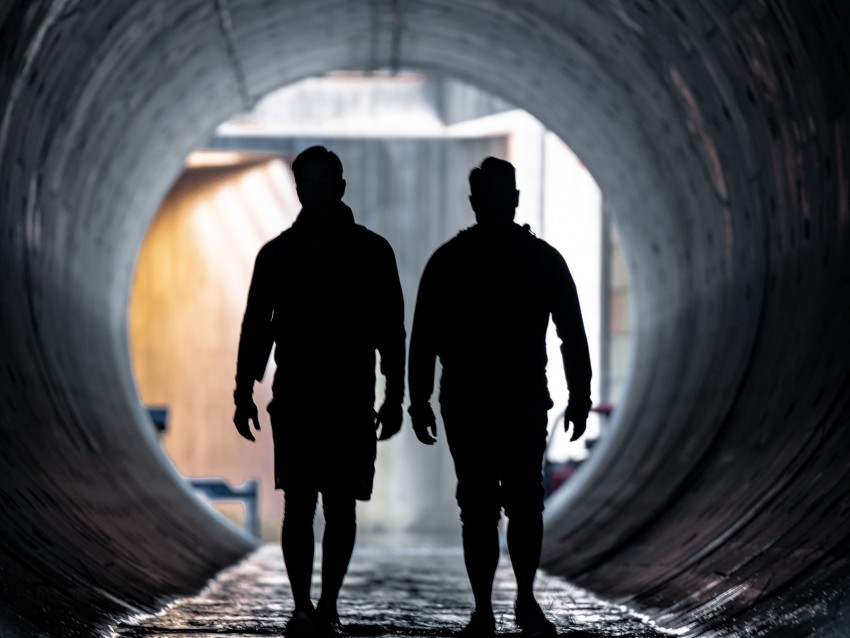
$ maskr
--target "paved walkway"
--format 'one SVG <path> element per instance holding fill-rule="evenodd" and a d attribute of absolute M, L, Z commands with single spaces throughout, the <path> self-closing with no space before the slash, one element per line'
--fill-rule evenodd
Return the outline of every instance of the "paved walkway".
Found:
<path fill-rule="evenodd" d="M 460 548 L 429 548 L 358 546 L 340 598 L 340 613 L 348 634 L 354 637 L 402 636 L 407 637 L 451 637 L 464 625 L 473 606 Z M 292 610 L 291 595 L 278 546 L 265 545 L 240 564 L 225 571 L 198 596 L 184 599 L 171 606 L 165 613 L 118 626 L 114 636 L 122 638 L 187 638 L 250 636 L 282 636 L 286 622 Z M 625 608 L 600 601 L 588 593 L 561 580 L 540 574 L 535 585 L 541 605 L 558 627 L 562 635 L 577 636 L 661 638 L 677 634 L 659 629 Z M 497 577 L 494 594 L 498 633 L 507 636 L 517 636 L 512 609 L 515 588 L 508 558 L 503 555 Z M 318 574 L 314 581 L 314 598 L 318 590 Z"/>

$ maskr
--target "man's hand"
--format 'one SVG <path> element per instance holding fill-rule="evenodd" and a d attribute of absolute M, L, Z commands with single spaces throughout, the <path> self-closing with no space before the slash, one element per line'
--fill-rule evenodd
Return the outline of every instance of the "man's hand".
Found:
<path fill-rule="evenodd" d="M 578 419 L 570 421 L 574 424 L 573 429 L 573 433 L 570 439 L 571 443 L 577 440 L 585 433 L 586 427 L 586 419 Z M 569 421 L 565 420 L 565 431 L 569 430 Z"/>
<path fill-rule="evenodd" d="M 414 433 L 420 442 L 427 445 L 433 445 L 436 441 L 437 427 L 436 418 L 429 402 L 422 405 L 411 405 L 408 411 L 412 420 Z"/>
<path fill-rule="evenodd" d="M 256 404 L 252 401 L 245 403 L 241 405 L 237 405 L 233 420 L 235 426 L 240 435 L 246 439 L 253 442 L 255 439 L 250 427 L 250 422 L 253 421 L 255 428 L 258 432 L 261 428 L 258 416 L 258 410 Z"/>
<path fill-rule="evenodd" d="M 380 424 L 381 430 L 377 440 L 382 441 L 387 440 L 396 434 L 401 428 L 403 416 L 401 403 L 393 402 L 388 403 L 385 401 L 376 415 L 376 429 Z"/>
<path fill-rule="evenodd" d="M 573 433 L 570 439 L 571 443 L 577 440 L 585 433 L 588 410 L 577 409 L 573 404 L 568 404 L 564 417 L 564 428 L 565 432 L 569 432 L 569 424 L 573 422 Z"/>

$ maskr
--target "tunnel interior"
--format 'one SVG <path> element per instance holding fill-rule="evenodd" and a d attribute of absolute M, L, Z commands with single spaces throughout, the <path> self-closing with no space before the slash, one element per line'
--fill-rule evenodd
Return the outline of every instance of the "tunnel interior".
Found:
<path fill-rule="evenodd" d="M 172 597 L 192 591 L 253 547 L 249 538 L 217 521 L 186 489 L 158 449 L 136 396 L 127 341 L 127 302 L 136 256 L 151 218 L 190 151 L 207 141 L 217 124 L 281 85 L 334 69 L 413 68 L 455 75 L 527 109 L 569 144 L 590 168 L 605 196 L 605 213 L 617 223 L 629 267 L 635 319 L 631 379 L 610 431 L 584 472 L 548 506 L 543 566 L 599 594 L 644 610 L 660 623 L 696 635 L 778 624 L 810 630 L 846 620 L 848 476 L 848 239 L 850 181 L 848 8 L 842 3 L 703 0 L 676 7 L 643 0 L 557 3 L 494 0 L 258 3 L 245 0 L 89 4 L 58 0 L 35 3 L 13 0 L 0 7 L 0 199 L 2 441 L 0 627 L 11 635 L 45 631 L 65 635 L 138 611 L 154 610 Z"/>

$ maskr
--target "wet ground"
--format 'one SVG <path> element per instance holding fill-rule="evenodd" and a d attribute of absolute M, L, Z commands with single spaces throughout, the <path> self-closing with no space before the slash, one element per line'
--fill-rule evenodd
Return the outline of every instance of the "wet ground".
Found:
<path fill-rule="evenodd" d="M 454 636 L 465 624 L 473 607 L 460 548 L 432 547 L 393 547 L 366 545 L 357 547 L 340 599 L 340 614 L 348 635 L 355 637 L 402 636 Z M 115 628 L 114 638 L 187 638 L 253 636 L 281 636 L 292 609 L 291 596 L 279 547 L 267 544 L 240 564 L 223 572 L 200 595 L 179 601 L 159 615 L 139 618 Z M 646 619 L 623 607 L 607 603 L 560 579 L 539 574 L 536 587 L 541 607 L 556 624 L 561 635 L 596 637 L 628 636 L 638 638 L 662 638 L 681 634 L 655 626 Z M 493 591 L 499 635 L 517 636 L 512 609 L 515 589 L 508 559 L 503 555 Z M 314 597 L 318 595 L 319 574 L 314 577 Z"/>

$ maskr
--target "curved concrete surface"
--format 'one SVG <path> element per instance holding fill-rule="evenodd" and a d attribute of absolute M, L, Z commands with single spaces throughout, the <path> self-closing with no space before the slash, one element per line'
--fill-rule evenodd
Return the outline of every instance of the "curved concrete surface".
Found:
<path fill-rule="evenodd" d="M 0 518 L 0 626 L 4 635 L 40 629 L 63 635 L 132 609 L 152 609 L 168 596 L 188 591 L 251 548 L 236 530 L 219 527 L 178 482 L 147 431 L 133 385 L 126 335 L 127 297 L 136 255 L 153 212 L 191 149 L 206 142 L 215 125 L 274 88 L 308 75 L 341 68 L 418 67 L 456 74 L 525 107 L 566 140 L 591 168 L 622 236 L 630 268 L 636 319 L 632 380 L 607 440 L 580 479 L 549 508 L 545 565 L 596 591 L 646 610 L 663 622 L 698 632 L 787 625 L 802 633 L 831 620 L 844 595 L 848 566 L 850 366 L 850 123 L 848 7 L 837 1 L 696 0 L 684 4 L 631 0 L 539 2 L 528 0 L 314 0 L 307 2 L 216 0 L 81 3 L 70 0 L 10 0 L 0 5 L 0 407 Z"/>

